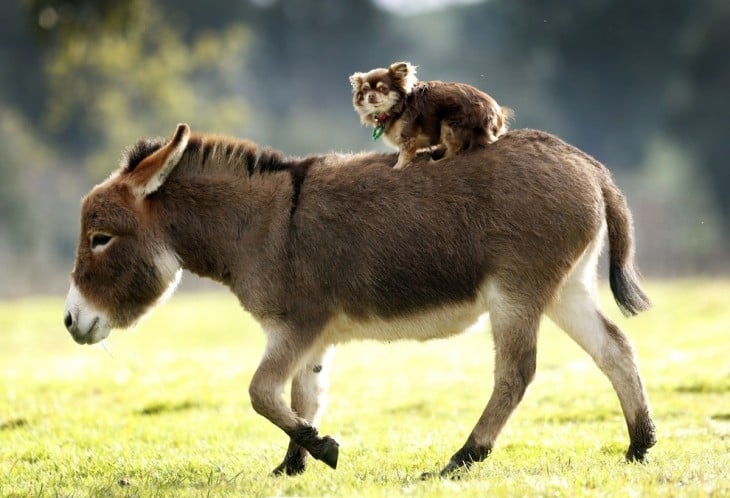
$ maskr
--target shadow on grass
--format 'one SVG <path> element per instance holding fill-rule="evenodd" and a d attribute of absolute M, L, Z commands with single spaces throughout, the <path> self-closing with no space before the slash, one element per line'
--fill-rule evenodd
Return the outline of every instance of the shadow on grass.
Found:
<path fill-rule="evenodd" d="M 594 411 L 592 412 L 556 413 L 541 417 L 536 418 L 542 425 L 566 425 L 590 423 L 600 423 L 610 421 L 621 420 L 621 415 L 619 412 L 603 411 Z"/>
<path fill-rule="evenodd" d="M 685 383 L 675 387 L 674 391 L 679 393 L 698 394 L 722 394 L 730 391 L 730 379 L 702 379 L 704 380 L 699 380 L 689 383 Z"/>
<path fill-rule="evenodd" d="M 0 423 L 0 431 L 12 430 L 24 427 L 30 424 L 26 418 L 16 418 Z"/>
<path fill-rule="evenodd" d="M 187 400 L 177 403 L 159 402 L 150 404 L 135 412 L 136 415 L 149 416 L 165 413 L 173 413 L 196 409 L 204 407 L 203 403 Z"/>
<path fill-rule="evenodd" d="M 384 413 L 391 414 L 416 413 L 417 414 L 423 413 L 429 410 L 429 404 L 423 401 L 419 402 L 403 405 L 390 408 L 384 411 L 386 412 Z"/>

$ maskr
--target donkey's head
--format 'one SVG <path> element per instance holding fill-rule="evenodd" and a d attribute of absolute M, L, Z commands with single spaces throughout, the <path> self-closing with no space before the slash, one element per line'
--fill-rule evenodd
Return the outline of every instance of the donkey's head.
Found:
<path fill-rule="evenodd" d="M 177 257 L 168 246 L 155 221 L 155 217 L 149 197 L 163 185 L 167 177 L 180 160 L 187 145 L 190 134 L 189 125 L 179 124 L 171 140 L 166 143 L 162 140 L 141 142 L 125 157 L 120 169 L 104 182 L 93 188 L 82 202 L 80 234 L 70 288 L 65 304 L 64 323 L 76 342 L 88 344 L 99 342 L 109 335 L 111 328 L 122 328 L 130 326 L 164 295 L 166 290 L 179 281 L 180 265 Z"/>

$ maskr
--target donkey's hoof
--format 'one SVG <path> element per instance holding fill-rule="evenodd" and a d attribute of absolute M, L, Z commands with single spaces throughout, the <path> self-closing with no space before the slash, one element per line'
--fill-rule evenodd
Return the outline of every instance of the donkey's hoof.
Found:
<path fill-rule="evenodd" d="M 628 450 L 625 457 L 627 462 L 638 462 L 643 463 L 646 461 L 645 458 L 648 448 L 635 447 L 631 445 Z"/>
<path fill-rule="evenodd" d="M 316 458 L 322 461 L 333 469 L 336 469 L 339 455 L 339 443 L 331 437 L 325 436 L 322 440 L 320 452 Z"/>
<path fill-rule="evenodd" d="M 467 468 L 462 465 L 458 465 L 451 461 L 439 472 L 425 472 L 421 474 L 420 479 L 421 481 L 436 479 L 448 479 L 457 480 L 461 478 L 463 473 Z"/>
<path fill-rule="evenodd" d="M 469 469 L 472 463 L 460 462 L 456 462 L 452 459 L 437 475 L 438 477 L 457 480 L 461 478 L 463 473 Z"/>
<path fill-rule="evenodd" d="M 423 481 L 441 478 L 441 474 L 438 472 L 423 472 L 420 476 L 420 480 Z"/>
<path fill-rule="evenodd" d="M 339 445 L 336 440 L 329 436 L 319 437 L 316 428 L 309 426 L 302 426 L 289 433 L 293 442 L 298 445 L 307 450 L 312 457 L 325 463 L 332 468 L 336 469 L 339 451 Z"/>
<path fill-rule="evenodd" d="M 280 465 L 273 469 L 272 475 L 279 476 L 285 474 L 289 476 L 299 475 L 305 471 L 308 453 L 300 446 L 291 440 L 284 458 Z"/>
<path fill-rule="evenodd" d="M 278 466 L 272 471 L 272 475 L 277 476 L 285 475 L 292 476 L 301 474 L 305 471 L 306 467 L 304 461 L 289 461 L 285 460 Z"/>
<path fill-rule="evenodd" d="M 462 448 L 453 455 L 448 463 L 440 472 L 440 476 L 453 479 L 459 479 L 464 471 L 469 470 L 474 463 L 480 462 L 487 458 L 491 451 L 491 446 L 479 446 L 468 441 Z"/>

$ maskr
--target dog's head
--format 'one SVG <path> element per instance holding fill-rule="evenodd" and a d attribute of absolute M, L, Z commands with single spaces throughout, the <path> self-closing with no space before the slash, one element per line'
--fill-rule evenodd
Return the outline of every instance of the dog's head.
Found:
<path fill-rule="evenodd" d="M 390 115 L 412 90 L 413 86 L 417 83 L 416 72 L 416 67 L 407 62 L 396 62 L 387 68 L 377 68 L 365 73 L 355 73 L 349 76 L 353 91 L 353 106 L 360 115 L 363 124 L 376 124 L 376 117 Z"/>

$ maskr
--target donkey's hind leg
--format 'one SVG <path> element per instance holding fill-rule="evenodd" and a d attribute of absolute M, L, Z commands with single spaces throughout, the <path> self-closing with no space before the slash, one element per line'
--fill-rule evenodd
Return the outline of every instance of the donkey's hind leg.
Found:
<path fill-rule="evenodd" d="M 321 415 L 325 407 L 331 358 L 334 347 L 329 347 L 321 353 L 313 355 L 311 360 L 298 371 L 292 379 L 291 392 L 291 406 L 293 411 L 313 426 L 317 427 Z M 305 469 L 308 452 L 293 440 L 291 440 L 283 462 L 273 470 L 273 474 L 278 475 L 284 474 L 293 475 L 302 473 Z"/>
<path fill-rule="evenodd" d="M 489 314 L 494 341 L 495 355 L 494 387 L 489 400 L 482 414 L 463 447 L 453 455 L 441 472 L 441 476 L 447 476 L 461 468 L 468 468 L 474 463 L 484 460 L 490 453 L 497 437 L 509 417 L 521 400 L 528 385 L 533 379 L 536 366 L 536 345 L 537 333 L 541 312 L 539 307 L 532 304 L 519 304 L 519 299 L 514 299 L 493 286 L 489 294 Z"/>
<path fill-rule="evenodd" d="M 649 405 L 639 372 L 634 350 L 627 336 L 601 312 L 598 306 L 595 274 L 597 251 L 589 249 L 570 274 L 554 300 L 546 310 L 547 315 L 589 354 L 611 382 L 619 398 L 628 429 L 630 440 L 630 445 L 625 458 L 630 461 L 643 460 L 648 449 L 655 444 L 655 429 L 649 413 Z"/>

